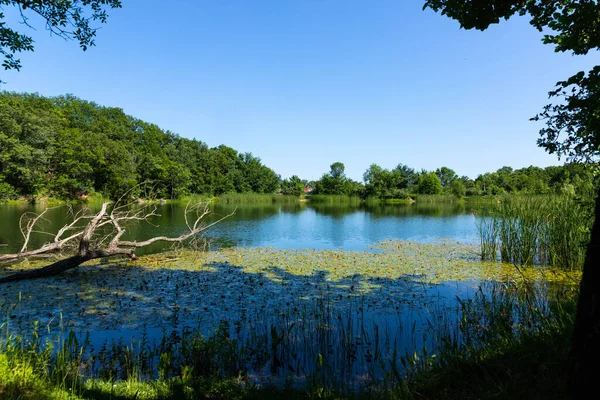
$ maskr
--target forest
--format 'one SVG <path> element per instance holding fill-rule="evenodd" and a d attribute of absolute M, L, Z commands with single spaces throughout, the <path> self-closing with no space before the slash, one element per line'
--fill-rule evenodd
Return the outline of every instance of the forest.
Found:
<path fill-rule="evenodd" d="M 416 170 L 400 163 L 390 171 L 373 163 L 364 173 L 362 183 L 345 176 L 345 165 L 335 161 L 328 172 L 315 182 L 310 182 L 295 175 L 284 180 L 252 153 L 243 153 L 224 145 L 211 148 L 200 140 L 184 138 L 172 132 L 126 114 L 120 108 L 106 107 L 69 95 L 47 98 L 36 94 L 1 92 L 0 97 L 0 201 L 23 199 L 33 202 L 44 197 L 68 200 L 83 199 L 96 194 L 115 199 L 127 192 L 132 195 L 174 199 L 191 194 L 206 194 L 216 196 L 229 193 L 273 193 L 301 196 L 308 187 L 312 194 L 357 196 L 363 199 L 371 198 L 383 200 L 404 199 L 420 195 L 491 196 L 505 194 L 564 194 L 588 197 L 592 195 L 596 179 L 593 167 L 588 164 L 577 163 L 542 168 L 533 166 L 514 170 L 509 166 L 496 171 L 481 174 L 475 179 L 459 175 L 450 168 L 443 166 L 434 171 Z M 154 182 L 143 194 L 142 182 Z"/>
<path fill-rule="evenodd" d="M 233 192 L 273 193 L 278 189 L 280 179 L 274 171 L 262 164 L 260 159 L 249 153 L 240 153 L 227 146 L 209 147 L 201 141 L 186 139 L 156 126 L 127 115 L 120 109 L 100 106 L 92 102 L 84 101 L 70 95 L 48 98 L 35 94 L 17 94 L 4 92 L 0 97 L 0 200 L 22 197 L 32 199 L 42 196 L 70 199 L 81 198 L 93 193 L 100 193 L 105 197 L 116 198 L 129 191 L 134 195 L 139 195 L 139 182 L 155 181 L 150 195 L 166 198 L 174 198 L 191 193 L 208 193 L 216 195 Z"/>

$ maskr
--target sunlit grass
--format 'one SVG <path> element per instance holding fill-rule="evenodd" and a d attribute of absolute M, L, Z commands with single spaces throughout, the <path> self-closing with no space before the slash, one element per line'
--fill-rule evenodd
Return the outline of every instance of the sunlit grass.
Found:
<path fill-rule="evenodd" d="M 357 196 L 337 195 L 323 195 L 318 194 L 314 195 L 311 195 L 308 199 L 310 203 L 317 204 L 332 205 L 336 204 L 345 205 L 358 205 L 361 203 L 361 199 Z"/>
<path fill-rule="evenodd" d="M 280 204 L 297 203 L 299 200 L 298 196 L 269 194 L 260 194 L 245 193 L 241 194 L 225 194 L 215 197 L 215 203 L 232 205 L 233 204 L 271 204 L 275 203 Z"/>

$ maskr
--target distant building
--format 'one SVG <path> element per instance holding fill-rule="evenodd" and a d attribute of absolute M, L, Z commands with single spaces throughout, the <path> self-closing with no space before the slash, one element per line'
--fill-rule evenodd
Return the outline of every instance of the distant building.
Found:
<path fill-rule="evenodd" d="M 305 187 L 304 189 L 304 193 L 307 194 L 311 194 L 313 190 L 313 188 L 311 187 Z"/>

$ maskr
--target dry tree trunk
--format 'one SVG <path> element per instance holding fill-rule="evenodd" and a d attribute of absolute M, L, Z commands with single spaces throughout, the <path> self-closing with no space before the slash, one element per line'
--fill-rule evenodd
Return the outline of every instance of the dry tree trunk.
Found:
<path fill-rule="evenodd" d="M 12 262 L 24 258 L 45 256 L 57 253 L 67 252 L 72 255 L 39 269 L 20 272 L 0 278 L 0 283 L 11 282 L 42 277 L 57 275 L 76 267 L 89 260 L 117 255 L 126 255 L 136 260 L 135 250 L 159 241 L 177 243 L 181 244 L 187 241 L 197 239 L 202 232 L 233 214 L 229 214 L 213 223 L 207 225 L 203 223 L 203 219 L 209 212 L 208 203 L 193 205 L 187 204 L 185 211 L 185 220 L 188 231 L 177 237 L 158 236 L 141 242 L 121 240 L 128 223 L 137 222 L 148 222 L 149 217 L 158 216 L 156 206 L 146 206 L 139 208 L 131 208 L 132 204 L 119 205 L 119 201 L 113 205 L 107 202 L 103 204 L 100 211 L 94 214 L 85 209 L 73 215 L 73 220 L 61 228 L 54 236 L 53 240 L 34 250 L 28 250 L 27 247 L 32 233 L 49 233 L 36 230 L 38 223 L 49 209 L 44 210 L 41 214 L 24 214 L 21 218 L 21 231 L 24 238 L 24 244 L 18 253 L 0 255 L 0 263 Z M 189 218 L 190 214 L 194 216 L 193 223 Z"/>

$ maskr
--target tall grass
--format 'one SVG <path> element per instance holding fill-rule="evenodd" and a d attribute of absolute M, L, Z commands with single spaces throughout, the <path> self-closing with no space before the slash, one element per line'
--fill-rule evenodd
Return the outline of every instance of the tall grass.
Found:
<path fill-rule="evenodd" d="M 365 205 L 369 206 L 386 205 L 409 205 L 415 202 L 413 199 L 409 197 L 401 199 L 390 198 L 384 199 L 376 197 L 370 196 L 364 200 Z"/>
<path fill-rule="evenodd" d="M 223 204 L 271 204 L 275 203 L 280 204 L 286 204 L 297 203 L 299 199 L 297 196 L 287 195 L 264 194 L 242 193 L 235 193 L 233 194 L 224 194 L 217 197 L 216 202 Z"/>
<path fill-rule="evenodd" d="M 340 205 L 358 205 L 361 203 L 361 199 L 357 196 L 337 195 L 312 195 L 308 198 L 310 203 L 317 204 L 335 205 L 339 204 Z"/>
<path fill-rule="evenodd" d="M 440 194 L 434 195 L 418 194 L 414 196 L 417 204 L 420 203 L 457 203 L 465 201 L 452 194 Z"/>
<path fill-rule="evenodd" d="M 501 261 L 519 265 L 533 265 L 537 264 L 548 265 L 568 270 L 580 269 L 584 261 L 586 246 L 589 241 L 592 217 L 592 209 L 588 202 L 564 196 L 513 196 L 502 198 L 497 204 L 484 211 L 478 222 L 482 259 L 497 260 L 499 255 Z"/>
<path fill-rule="evenodd" d="M 479 290 L 474 298 L 460 301 L 455 325 L 447 324 L 447 331 L 438 336 L 439 345 L 436 364 L 416 355 L 407 361 L 413 369 L 408 373 L 409 398 L 461 399 L 466 398 L 534 398 L 538 399 L 557 398 L 566 398 L 567 367 L 571 333 L 575 314 L 577 291 L 575 286 L 563 286 L 551 287 L 530 282 L 522 286 L 507 284 L 494 284 L 486 290 Z"/>

